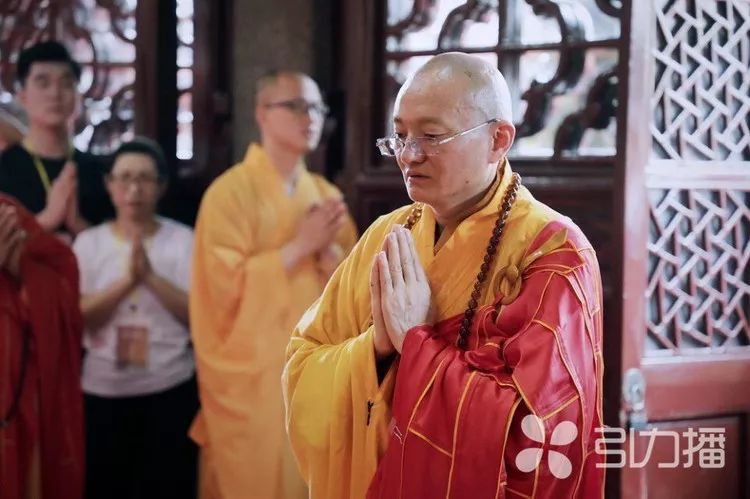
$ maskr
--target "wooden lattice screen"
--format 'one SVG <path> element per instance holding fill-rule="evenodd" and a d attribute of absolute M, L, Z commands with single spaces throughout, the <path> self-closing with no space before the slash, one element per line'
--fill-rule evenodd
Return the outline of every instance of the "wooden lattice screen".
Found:
<path fill-rule="evenodd" d="M 750 176 L 750 2 L 742 0 L 700 1 L 656 1 L 656 38 L 652 54 L 654 63 L 651 125 L 652 147 L 649 174 L 649 206 L 650 216 L 647 303 L 647 355 L 665 355 L 746 349 L 750 343 L 750 193 L 721 180 L 729 174 Z M 692 185 L 685 185 L 686 179 L 692 179 Z"/>

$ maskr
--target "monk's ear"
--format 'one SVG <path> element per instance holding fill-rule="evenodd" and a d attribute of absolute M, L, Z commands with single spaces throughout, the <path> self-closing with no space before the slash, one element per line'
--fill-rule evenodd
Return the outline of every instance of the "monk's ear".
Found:
<path fill-rule="evenodd" d="M 112 183 L 111 172 L 109 172 L 104 175 L 102 179 L 103 184 L 111 200 L 113 199 L 113 188 Z"/>
<path fill-rule="evenodd" d="M 516 132 L 513 124 L 506 121 L 501 121 L 492 126 L 492 141 L 489 153 L 488 163 L 497 163 L 505 157 L 513 144 Z"/>
<path fill-rule="evenodd" d="M 18 85 L 16 93 L 16 98 L 17 100 L 24 109 L 26 109 L 27 105 L 27 95 L 26 91 L 25 86 Z"/>
<path fill-rule="evenodd" d="M 265 106 L 260 103 L 257 103 L 255 107 L 255 117 L 256 123 L 261 124 L 265 121 L 265 118 L 266 110 Z"/>

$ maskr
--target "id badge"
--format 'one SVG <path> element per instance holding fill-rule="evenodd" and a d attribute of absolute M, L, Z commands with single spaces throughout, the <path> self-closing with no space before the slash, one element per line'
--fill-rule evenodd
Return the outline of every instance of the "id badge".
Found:
<path fill-rule="evenodd" d="M 144 324 L 126 324 L 117 326 L 117 364 L 119 368 L 123 369 L 130 366 L 144 368 L 146 367 L 148 360 L 148 353 L 149 337 L 150 331 L 148 326 Z"/>

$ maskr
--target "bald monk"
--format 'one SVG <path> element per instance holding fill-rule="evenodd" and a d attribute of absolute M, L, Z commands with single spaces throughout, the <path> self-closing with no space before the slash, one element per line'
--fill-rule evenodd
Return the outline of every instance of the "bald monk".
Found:
<path fill-rule="evenodd" d="M 400 88 L 393 114 L 394 136 L 377 141 L 382 155 L 395 157 L 413 203 L 377 219 L 330 281 L 322 297 L 302 316 L 288 348 L 284 379 L 289 437 L 313 498 L 390 498 L 602 497 L 604 470 L 594 467 L 601 457 L 594 453 L 595 428 L 601 425 L 602 330 L 600 277 L 595 253 L 578 226 L 533 198 L 505 158 L 515 136 L 508 88 L 499 70 L 478 58 L 458 52 L 434 56 Z"/>
<path fill-rule="evenodd" d="M 75 257 L 67 245 L 42 229 L 33 216 L 17 200 L 0 193 L 0 499 L 81 499 L 84 492 L 84 421 L 80 374 L 82 320 L 79 307 L 78 274 Z"/>
<path fill-rule="evenodd" d="M 356 229 L 338 190 L 323 178 L 307 171 L 302 158 L 318 144 L 327 110 L 315 81 L 301 73 L 283 72 L 267 75 L 258 82 L 255 112 L 261 135 L 261 144 L 250 145 L 243 161 L 220 176 L 210 187 L 202 200 L 196 228 L 190 304 L 190 321 L 195 348 L 202 409 L 192 427 L 191 435 L 201 447 L 200 495 L 204 498 L 241 499 L 260 498 L 264 499 L 308 497 L 305 486 L 298 473 L 284 431 L 283 403 L 279 382 L 284 362 L 284 352 L 292 330 L 306 308 L 319 296 L 331 273 L 356 242 Z"/>

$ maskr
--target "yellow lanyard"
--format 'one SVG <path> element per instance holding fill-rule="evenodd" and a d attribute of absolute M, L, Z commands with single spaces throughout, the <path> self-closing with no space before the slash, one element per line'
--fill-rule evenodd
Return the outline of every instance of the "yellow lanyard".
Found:
<path fill-rule="evenodd" d="M 33 150 L 27 140 L 23 142 L 24 147 L 31 156 L 46 193 L 48 194 L 51 188 L 51 181 L 44 165 L 39 156 L 34 153 Z M 67 158 L 66 156 L 66 161 L 70 161 L 73 157 L 74 149 L 71 145 Z"/>
<path fill-rule="evenodd" d="M 32 153 L 32 158 L 46 193 L 50 193 L 49 192 L 51 188 L 51 183 L 47 172 L 44 166 L 39 157 Z"/>

